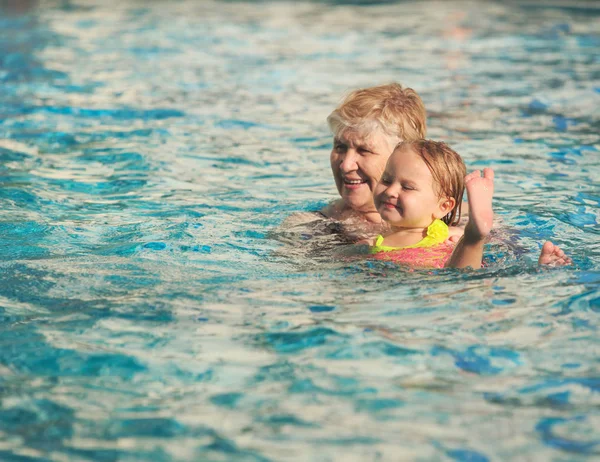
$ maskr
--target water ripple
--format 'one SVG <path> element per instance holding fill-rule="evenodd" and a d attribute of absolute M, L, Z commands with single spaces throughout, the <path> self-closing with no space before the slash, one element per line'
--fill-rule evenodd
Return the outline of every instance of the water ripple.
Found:
<path fill-rule="evenodd" d="M 600 217 L 598 10 L 591 2 L 446 3 L 381 1 L 275 2 L 183 2 L 93 2 L 38 6 L 33 2 L 3 2 L 0 21 L 0 197 L 0 430 L 3 435 L 1 460 L 249 460 L 398 460 L 588 460 L 599 453 L 597 341 L 600 290 L 598 228 Z M 348 89 L 397 80 L 418 90 L 428 109 L 429 138 L 446 140 L 464 156 L 468 168 L 495 167 L 497 228 L 481 271 L 414 271 L 385 262 L 340 257 L 336 252 L 345 243 L 324 229 L 278 227 L 292 212 L 317 210 L 336 197 L 327 160 L 332 141 L 324 119 Z M 575 260 L 573 268 L 537 268 L 536 257 L 545 238 L 559 243 Z"/>

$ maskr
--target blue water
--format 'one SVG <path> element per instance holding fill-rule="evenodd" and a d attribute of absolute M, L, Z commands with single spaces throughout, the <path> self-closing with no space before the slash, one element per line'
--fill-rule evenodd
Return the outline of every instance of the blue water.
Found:
<path fill-rule="evenodd" d="M 0 22 L 0 456 L 1 461 L 362 461 L 369 460 L 462 461 L 585 461 L 600 456 L 600 111 L 600 10 L 596 2 L 211 2 L 124 1 L 4 2 Z M 497 180 L 495 204 L 499 225 L 518 250 L 492 244 L 487 251 L 488 267 L 480 271 L 411 271 L 383 262 L 341 260 L 311 251 L 315 237 L 287 235 L 277 227 L 290 213 L 318 208 L 336 197 L 328 160 L 331 139 L 324 119 L 348 89 L 397 80 L 419 91 L 429 111 L 429 137 L 448 141 L 463 155 L 469 168 L 493 166 Z M 534 264 L 542 240 L 557 241 L 576 261 L 572 268 L 540 269 Z"/>

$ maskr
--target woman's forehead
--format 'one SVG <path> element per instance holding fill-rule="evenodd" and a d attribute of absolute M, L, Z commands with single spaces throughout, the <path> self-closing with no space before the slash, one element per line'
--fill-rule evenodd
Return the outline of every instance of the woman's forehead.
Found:
<path fill-rule="evenodd" d="M 374 127 L 370 130 L 349 128 L 340 133 L 337 138 L 342 141 L 346 142 L 353 145 L 357 145 L 374 147 L 387 146 L 391 144 L 388 136 L 378 127 Z"/>

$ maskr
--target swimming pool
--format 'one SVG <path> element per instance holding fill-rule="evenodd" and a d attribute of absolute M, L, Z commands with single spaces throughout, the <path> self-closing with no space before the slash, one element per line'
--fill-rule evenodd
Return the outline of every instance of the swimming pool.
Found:
<path fill-rule="evenodd" d="M 600 454 L 599 314 L 600 310 L 600 115 L 599 8 L 592 2 L 447 2 L 114 2 L 55 2 L 21 3 L 0 16 L 0 315 L 0 461 L 269 460 L 584 461 Z M 448 141 L 464 156 L 469 168 L 493 165 L 497 179 L 495 208 L 506 229 L 517 229 L 522 255 L 489 248 L 490 267 L 478 272 L 413 272 L 381 262 L 341 261 L 299 254 L 276 238 L 278 224 L 293 211 L 316 209 L 336 197 L 328 161 L 331 140 L 324 120 L 348 89 L 396 80 L 419 91 L 429 111 L 429 137 Z M 560 243 L 576 262 L 574 269 L 538 269 L 533 261 L 544 238 Z"/>

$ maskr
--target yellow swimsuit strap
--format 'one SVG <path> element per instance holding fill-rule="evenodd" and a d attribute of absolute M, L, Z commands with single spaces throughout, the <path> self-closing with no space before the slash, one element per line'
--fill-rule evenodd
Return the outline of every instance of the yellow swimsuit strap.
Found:
<path fill-rule="evenodd" d="M 436 219 L 427 229 L 426 236 L 416 244 L 402 247 L 391 247 L 382 245 L 384 238 L 381 234 L 376 239 L 375 245 L 371 247 L 370 252 L 374 254 L 374 253 L 394 251 L 413 248 L 424 248 L 436 246 L 446 241 L 449 235 L 448 226 L 442 221 L 440 219 Z"/>

